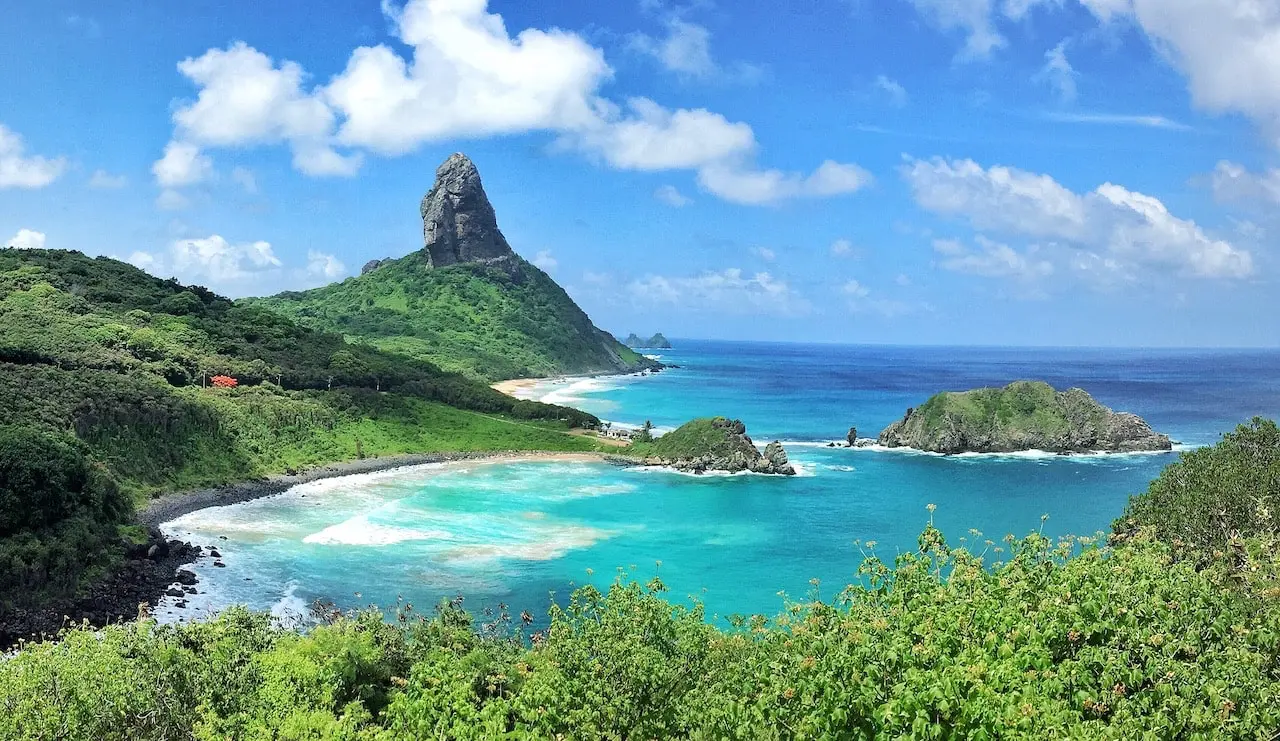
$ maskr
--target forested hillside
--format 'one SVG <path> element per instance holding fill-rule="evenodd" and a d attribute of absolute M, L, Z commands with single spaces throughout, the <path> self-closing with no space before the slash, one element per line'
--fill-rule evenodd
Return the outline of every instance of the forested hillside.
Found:
<path fill-rule="evenodd" d="M 364 275 L 310 291 L 285 293 L 271 298 L 247 300 L 244 305 L 270 308 L 309 327 L 338 332 L 390 352 L 417 358 L 485 381 L 589 372 L 625 372 L 653 364 L 597 328 L 559 285 L 540 269 L 513 255 L 497 264 L 473 262 L 433 268 L 425 251 L 383 263 Z"/>
<path fill-rule="evenodd" d="M 114 526 L 128 522 L 129 502 L 156 492 L 220 484 L 318 464 L 369 456 L 460 450 L 590 450 L 596 443 L 567 433 L 571 427 L 595 427 L 599 420 L 577 410 L 512 399 L 481 384 L 423 361 L 396 355 L 299 325 L 264 308 L 238 305 L 207 290 L 153 277 L 122 262 L 73 252 L 0 249 L 0 439 L 30 441 L 30 446 L 0 446 L 0 508 L 0 561 L 0 610 L 17 595 L 13 585 L 75 587 L 75 576 L 95 565 L 114 537 Z M 14 514 L 45 507 L 51 491 L 69 503 L 36 518 Z"/>

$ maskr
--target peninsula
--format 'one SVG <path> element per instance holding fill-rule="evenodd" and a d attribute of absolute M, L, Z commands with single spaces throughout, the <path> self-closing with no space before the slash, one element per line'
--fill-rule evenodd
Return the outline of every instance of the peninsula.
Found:
<path fill-rule="evenodd" d="M 878 437 L 879 444 L 891 448 L 907 448 L 946 454 L 967 453 L 1000 453 L 1036 450 L 1060 453 L 1166 451 L 1173 447 L 1169 437 L 1153 431 L 1146 421 L 1133 414 L 1113 411 L 1079 388 L 1057 391 L 1047 383 L 1035 381 L 1019 381 L 1002 388 L 985 388 L 962 392 L 946 392 L 935 395 L 918 408 L 909 409 L 903 418 L 887 427 Z"/>

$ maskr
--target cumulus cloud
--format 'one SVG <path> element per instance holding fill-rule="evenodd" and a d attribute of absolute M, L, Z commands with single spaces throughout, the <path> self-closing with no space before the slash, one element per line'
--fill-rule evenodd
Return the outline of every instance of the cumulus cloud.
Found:
<path fill-rule="evenodd" d="M 283 265 L 267 241 L 232 243 L 220 235 L 215 234 L 205 238 L 176 240 L 170 243 L 166 251 L 159 253 L 135 251 L 126 260 L 132 264 L 151 273 L 171 275 L 186 283 L 204 285 L 223 292 L 231 293 L 257 279 L 278 273 Z"/>
<path fill-rule="evenodd" d="M 309 250 L 307 254 L 307 266 L 305 271 L 308 276 L 316 278 L 321 278 L 327 281 L 332 281 L 347 275 L 346 266 L 333 254 L 313 250 Z"/>
<path fill-rule="evenodd" d="M 1252 254 L 1223 240 L 1210 238 L 1195 222 L 1174 217 L 1160 200 L 1108 182 L 1083 195 L 1067 189 L 1052 178 L 1005 167 L 984 168 L 971 160 L 908 160 L 901 170 L 919 205 L 935 213 L 963 218 L 977 228 L 1016 236 L 1060 242 L 1127 266 L 1166 270 L 1198 278 L 1244 278 L 1254 273 Z"/>
<path fill-rule="evenodd" d="M 60 177 L 67 170 L 67 160 L 62 157 L 52 159 L 37 155 L 27 155 L 25 143 L 22 136 L 0 123 L 0 189 L 9 188 L 38 189 L 48 186 Z"/>
<path fill-rule="evenodd" d="M 791 316 L 807 314 L 812 310 L 811 304 L 792 290 L 786 281 L 776 278 L 766 271 L 748 276 L 739 268 L 729 268 L 716 272 L 708 272 L 695 276 L 669 276 L 651 275 L 631 281 L 624 290 L 639 305 L 668 305 L 688 309 L 700 309 L 732 314 L 774 313 Z"/>
<path fill-rule="evenodd" d="M 5 248 L 16 249 L 44 249 L 46 242 L 46 234 L 28 229 L 20 229 L 16 234 L 5 243 Z"/>
<path fill-rule="evenodd" d="M 1211 186 L 1216 199 L 1223 202 L 1242 201 L 1256 201 L 1273 204 L 1280 204 L 1280 168 L 1272 168 L 1262 172 L 1254 173 L 1242 165 L 1228 161 L 1220 161 L 1211 176 Z"/>
<path fill-rule="evenodd" d="M 654 197 L 661 202 L 673 208 L 681 208 L 692 203 L 691 199 L 682 194 L 674 185 L 666 184 L 657 188 L 654 193 Z"/>
<path fill-rule="evenodd" d="M 123 175 L 113 175 L 101 169 L 94 172 L 90 178 L 89 185 L 92 188 L 102 190 L 112 190 L 124 188 L 128 183 L 127 177 Z"/>
<path fill-rule="evenodd" d="M 212 160 L 201 152 L 197 145 L 172 140 L 165 148 L 162 158 L 153 164 L 152 171 L 158 184 L 164 188 L 177 188 L 196 184 L 204 181 L 212 174 L 213 168 Z"/>
<path fill-rule="evenodd" d="M 1258 0 L 1198 0 L 1194 2 L 1172 2 L 1168 0 L 1080 0 L 1103 22 L 1119 19 L 1127 19 L 1143 31 L 1155 47 L 1186 75 L 1194 103 L 1202 109 L 1216 113 L 1240 113 L 1254 120 L 1275 147 L 1280 147 L 1280 4 Z"/>
<path fill-rule="evenodd" d="M 822 197 L 854 191 L 869 179 L 856 165 L 826 163 L 810 176 L 757 168 L 753 161 L 757 145 L 752 127 L 704 109 L 670 109 L 642 97 L 619 104 L 598 94 L 613 73 L 600 50 L 572 32 L 528 28 L 512 36 L 500 15 L 488 13 L 486 0 L 411 0 L 401 8 L 382 4 L 400 41 L 412 51 L 408 59 L 390 45 L 360 47 L 353 52 L 345 68 L 325 86 L 308 89 L 306 72 L 293 61 L 278 62 L 241 42 L 182 62 L 178 68 L 199 90 L 196 100 L 180 104 L 174 114 L 175 130 L 174 157 L 204 148 L 286 143 L 293 150 L 295 168 L 309 175 L 351 175 L 361 166 L 361 150 L 391 157 L 406 154 L 426 143 L 541 131 L 557 134 L 560 147 L 580 151 L 614 168 L 639 171 L 695 170 L 707 191 L 740 203 L 756 204 L 803 196 Z M 177 187 L 183 171 L 167 156 L 156 167 L 162 187 Z M 681 63 L 696 65 L 685 48 Z"/>
<path fill-rule="evenodd" d="M 360 167 L 359 155 L 343 156 L 334 151 L 331 138 L 336 116 L 329 106 L 315 94 L 303 90 L 304 72 L 300 65 L 287 61 L 277 64 L 271 58 L 239 41 L 226 49 L 211 49 L 201 56 L 184 60 L 177 69 L 199 89 L 198 99 L 178 108 L 172 115 L 181 140 L 208 146 L 237 146 L 287 142 L 293 150 L 295 167 L 309 175 L 351 175 Z"/>

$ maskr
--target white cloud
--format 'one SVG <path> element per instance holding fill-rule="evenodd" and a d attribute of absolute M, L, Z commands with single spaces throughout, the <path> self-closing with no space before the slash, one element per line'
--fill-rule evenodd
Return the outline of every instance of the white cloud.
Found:
<path fill-rule="evenodd" d="M 307 261 L 306 273 L 309 277 L 322 278 L 331 281 L 345 276 L 347 272 L 345 265 L 333 254 L 310 250 L 307 254 Z M 276 261 L 275 265 L 279 266 L 279 261 Z"/>
<path fill-rule="evenodd" d="M 794 292 L 786 281 L 775 278 L 768 272 L 758 272 L 749 277 L 737 268 L 730 268 L 717 272 L 708 272 L 692 277 L 672 277 L 652 275 L 629 282 L 625 291 L 639 305 L 667 305 L 690 309 L 703 309 L 732 314 L 774 313 L 793 316 L 809 313 L 813 308 L 808 301 Z"/>
<path fill-rule="evenodd" d="M 691 199 L 683 195 L 675 186 L 667 184 L 661 186 L 655 190 L 654 197 L 661 202 L 674 208 L 681 208 L 692 203 Z"/>
<path fill-rule="evenodd" d="M 829 248 L 830 253 L 834 256 L 839 257 L 847 257 L 856 256 L 856 250 L 852 242 L 847 239 L 841 238 L 834 241 Z"/>
<path fill-rule="evenodd" d="M 1174 2 L 1170 0 L 1080 0 L 1103 22 L 1122 17 L 1129 19 L 1146 34 L 1154 46 L 1187 76 L 1194 103 L 1204 110 L 1216 113 L 1241 113 L 1253 119 L 1274 145 L 1280 148 L 1280 4 L 1266 0 L 1203 0 Z"/>
<path fill-rule="evenodd" d="M 824 197 L 855 192 L 874 180 L 869 173 L 857 165 L 843 164 L 828 160 L 808 176 L 774 169 L 761 170 L 743 166 L 737 163 L 715 163 L 702 167 L 698 173 L 699 184 L 708 191 L 728 201 L 750 205 L 761 205 L 801 197 Z"/>
<path fill-rule="evenodd" d="M 0 123 L 0 189 L 9 188 L 38 189 L 48 186 L 64 173 L 67 168 L 67 160 L 61 157 L 51 159 L 36 155 L 27 155 L 24 141 L 20 135 Z"/>
<path fill-rule="evenodd" d="M 499 15 L 486 13 L 486 0 L 412 0 L 399 12 L 389 11 L 402 41 L 414 49 L 413 60 L 407 61 L 386 45 L 357 48 L 344 71 L 325 89 L 325 98 L 346 117 L 338 136 L 343 143 L 393 155 L 405 153 L 428 141 L 544 130 L 560 131 L 581 128 L 597 119 L 595 91 L 613 74 L 600 51 L 575 34 L 559 30 L 526 29 L 512 39 Z"/>
<path fill-rule="evenodd" d="M 992 0 L 909 0 L 923 16 L 943 30 L 962 30 L 967 36 L 965 48 L 961 54 L 961 58 L 975 58 L 988 56 L 994 49 L 1004 46 L 1006 42 L 994 26 Z"/>
<path fill-rule="evenodd" d="M 1060 185 L 1051 177 L 999 166 L 986 169 L 972 160 L 948 160 L 940 158 L 921 160 L 908 158 L 903 173 L 920 205 L 933 212 L 949 215 L 964 215 L 980 229 L 997 229 L 1041 237 L 1080 238 L 1087 229 L 1087 209 L 1083 198 Z"/>
<path fill-rule="evenodd" d="M 542 250 L 537 253 L 531 262 L 544 271 L 549 272 L 554 271 L 558 266 L 558 260 L 555 259 L 550 250 Z"/>
<path fill-rule="evenodd" d="M 752 254 L 767 262 L 771 262 L 775 260 L 777 256 L 776 252 L 771 248 L 760 246 L 758 246 L 751 249 Z"/>
<path fill-rule="evenodd" d="M 640 32 L 629 36 L 630 47 L 657 60 L 665 70 L 686 78 L 705 80 L 715 79 L 751 82 L 759 79 L 762 74 L 761 68 L 745 63 L 738 63 L 725 67 L 715 61 L 711 51 L 711 34 L 707 28 L 674 15 L 666 19 L 666 35 L 660 39 Z"/>
<path fill-rule="evenodd" d="M 1274 168 L 1258 173 L 1251 172 L 1242 165 L 1228 161 L 1220 161 L 1211 176 L 1211 186 L 1216 199 L 1223 202 L 1238 201 L 1259 201 L 1280 204 L 1280 168 Z"/>
<path fill-rule="evenodd" d="M 1091 113 L 1085 112 L 1048 112 L 1043 115 L 1047 120 L 1064 123 L 1107 125 L 1132 126 L 1180 131 L 1188 131 L 1192 130 L 1190 126 L 1160 115 Z"/>
<path fill-rule="evenodd" d="M 872 289 L 855 279 L 851 279 L 841 286 L 840 291 L 845 298 L 848 309 L 855 314 L 873 313 L 889 318 L 915 313 L 922 310 L 928 310 L 927 306 L 914 304 L 890 298 L 884 298 L 877 295 Z"/>
<path fill-rule="evenodd" d="M 231 176 L 233 181 L 240 185 L 243 190 L 248 194 L 253 195 L 258 193 L 258 187 L 255 175 L 252 171 L 244 167 L 238 166 L 233 169 Z"/>
<path fill-rule="evenodd" d="M 180 141 L 171 141 L 166 145 L 163 157 L 153 164 L 152 170 L 158 184 L 164 188 L 177 188 L 196 184 L 206 180 L 213 172 L 213 161 L 207 156 L 202 154 L 198 146 Z"/>
<path fill-rule="evenodd" d="M 206 238 L 177 240 L 170 245 L 169 254 L 172 269 L 176 275 L 189 282 L 198 282 L 206 280 L 221 284 L 246 280 L 259 274 L 280 268 L 283 264 L 275 255 L 270 244 L 265 241 L 233 244 L 221 236 L 216 234 Z"/>
<path fill-rule="evenodd" d="M 104 190 L 121 189 L 128 185 L 128 178 L 123 175 L 113 175 L 101 169 L 94 171 L 89 181 L 89 187 L 96 189 Z"/>
<path fill-rule="evenodd" d="M 882 74 L 877 76 L 875 83 L 875 87 L 886 94 L 889 100 L 895 107 L 903 107 L 908 101 L 908 94 L 905 88 L 897 81 Z"/>
<path fill-rule="evenodd" d="M 28 229 L 20 229 L 14 236 L 5 243 L 5 248 L 18 249 L 44 249 L 46 242 L 46 234 Z"/>
<path fill-rule="evenodd" d="M 646 98 L 635 98 L 628 101 L 628 115 L 622 116 L 616 111 L 607 119 L 598 119 L 576 136 L 580 147 L 600 155 L 611 165 L 619 169 L 653 171 L 677 169 L 693 169 L 745 157 L 755 150 L 756 144 L 753 130 L 746 123 L 732 123 L 722 116 L 703 109 L 671 111 Z"/>
<path fill-rule="evenodd" d="M 1060 100 L 1065 103 L 1070 103 L 1075 101 L 1077 97 L 1077 80 L 1078 74 L 1071 64 L 1066 55 L 1066 47 L 1068 42 L 1064 40 L 1045 54 L 1046 63 L 1035 77 L 1036 81 L 1047 84 L 1053 89 Z"/>
<path fill-rule="evenodd" d="M 211 49 L 199 57 L 186 59 L 178 65 L 179 71 L 199 88 L 198 99 L 175 110 L 173 117 L 181 140 L 209 146 L 238 146 L 288 142 L 294 153 L 294 165 L 309 175 L 349 175 L 359 168 L 359 156 L 341 156 L 331 147 L 336 114 L 317 94 L 301 89 L 305 75 L 300 65 L 286 61 L 277 66 L 271 58 L 239 41 L 226 49 Z"/>
<path fill-rule="evenodd" d="M 617 169 L 648 171 L 696 170 L 706 190 L 739 203 L 758 204 L 799 196 L 822 197 L 854 191 L 870 178 L 857 166 L 827 162 L 808 178 L 775 170 L 760 170 L 752 163 L 757 146 L 751 126 L 704 109 L 671 110 L 643 97 L 619 105 L 600 96 L 599 89 L 613 74 L 602 53 L 578 35 L 557 29 L 526 29 L 512 37 L 500 15 L 488 13 L 486 0 L 410 0 L 400 9 L 387 0 L 382 3 L 399 39 L 413 51 L 407 60 L 389 45 L 358 48 L 328 85 L 306 90 L 306 74 L 296 62 L 279 62 L 240 42 L 185 61 L 178 68 L 200 89 L 196 101 L 178 105 L 173 146 L 222 147 L 286 143 L 294 150 L 294 167 L 309 175 L 352 175 L 361 165 L 361 153 L 340 154 L 335 145 L 391 156 L 412 152 L 424 143 L 543 131 L 559 135 L 560 147 L 580 150 Z M 171 182 L 184 179 L 176 161 L 162 168 Z"/>
<path fill-rule="evenodd" d="M 1037 249 L 1033 247 L 1024 252 L 1020 252 L 1006 245 L 979 235 L 975 239 L 978 249 L 971 250 L 957 240 L 934 240 L 934 250 L 944 258 L 939 264 L 944 270 L 995 278 L 1008 278 L 1030 282 L 1049 276 L 1054 272 L 1052 263 L 1036 256 Z"/>
<path fill-rule="evenodd" d="M 841 290 L 845 295 L 857 298 L 863 298 L 869 295 L 870 291 L 856 280 L 850 280 L 843 285 Z"/>
<path fill-rule="evenodd" d="M 1048 177 L 1005 167 L 984 168 L 970 160 L 953 161 L 937 158 L 928 161 L 908 159 L 902 171 L 919 205 L 938 214 L 963 217 L 975 227 L 1028 238 L 1056 240 L 1128 266 L 1163 269 L 1197 277 L 1216 278 L 1245 278 L 1253 273 L 1252 255 L 1224 240 L 1211 238 L 1196 223 L 1173 216 L 1160 200 L 1107 182 L 1090 193 L 1077 194 Z"/>

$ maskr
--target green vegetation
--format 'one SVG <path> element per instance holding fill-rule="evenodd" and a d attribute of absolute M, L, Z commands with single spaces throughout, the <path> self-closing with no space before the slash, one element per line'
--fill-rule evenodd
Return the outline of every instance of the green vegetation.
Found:
<path fill-rule="evenodd" d="M 131 514 L 131 503 L 101 467 L 86 460 L 79 442 L 16 427 L 0 427 L 0 612 L 18 605 L 36 602 L 48 595 L 72 590 L 85 574 L 110 563 L 104 548 L 116 538 L 118 526 Z"/>
<path fill-rule="evenodd" d="M 485 381 L 604 371 L 627 371 L 647 366 L 648 361 L 597 328 L 561 287 L 544 272 L 515 256 L 501 266 L 470 262 L 432 269 L 424 253 L 416 252 L 400 259 L 386 262 L 375 271 L 325 287 L 244 302 L 248 306 L 268 308 L 315 329 L 337 332 L 392 353 L 415 358 Z"/>
<path fill-rule="evenodd" d="M 597 428 L 598 419 L 581 411 L 511 398 L 466 377 L 333 334 L 306 328 L 263 308 L 237 305 L 204 289 L 155 278 L 122 262 L 64 251 L 0 250 L 0 615 L 21 586 L 27 596 L 42 597 L 47 590 L 74 592 L 79 578 L 110 562 L 118 527 L 127 522 L 129 509 L 118 502 L 159 492 L 222 484 L 341 460 L 406 453 L 496 450 L 594 450 L 597 442 L 567 433 L 570 428 Z M 236 379 L 237 388 L 214 388 L 208 379 L 220 375 Z"/>
<path fill-rule="evenodd" d="M 1019 381 L 1002 388 L 985 388 L 962 392 L 943 392 L 935 395 L 882 432 L 878 442 L 891 447 L 908 447 L 942 453 L 977 452 L 1005 452 L 1033 449 L 1061 452 L 1168 450 L 1172 445 L 1167 437 L 1153 432 L 1145 422 L 1133 415 L 1115 413 L 1078 388 L 1058 392 L 1045 382 Z"/>
<path fill-rule="evenodd" d="M 0 737 L 32 739 L 175 739 L 179 738 L 386 739 L 704 738 L 708 739 L 1043 738 L 1265 738 L 1280 725 L 1280 610 L 1257 576 L 1276 573 L 1275 539 L 1259 544 L 1239 567 L 1197 568 L 1173 558 L 1166 545 L 1140 537 L 1114 550 L 1068 540 L 1055 547 L 1038 534 L 1008 544 L 1003 563 L 986 563 L 981 555 L 949 547 L 932 526 L 920 537 L 920 548 L 887 565 L 871 554 L 858 571 L 863 583 L 844 589 L 832 604 L 813 598 L 790 606 L 778 618 L 736 618 L 723 630 L 707 623 L 701 608 L 670 605 L 657 578 L 644 587 L 623 578 L 604 594 L 585 586 L 562 608 L 552 608 L 549 629 L 529 642 L 499 619 L 476 631 L 471 617 L 448 605 L 430 619 L 415 619 L 406 608 L 389 624 L 375 613 L 334 618 L 304 636 L 270 626 L 269 617 L 234 610 L 209 623 L 166 628 L 145 622 L 94 633 L 77 630 L 60 642 L 30 647 L 0 666 Z"/>
<path fill-rule="evenodd" d="M 1149 529 L 1176 547 L 1180 553 L 1202 559 L 1239 547 L 1240 539 L 1256 537 L 1274 531 L 1280 513 L 1280 430 L 1272 420 L 1255 419 L 1225 437 L 1219 444 L 1185 453 L 1177 462 L 1167 467 L 1145 493 L 1132 499 L 1124 515 L 1114 524 L 1117 533 L 1130 534 L 1141 528 Z"/>
<path fill-rule="evenodd" d="M 646 431 L 647 435 L 637 436 L 628 450 L 629 454 L 642 458 L 659 458 L 669 460 L 678 460 L 709 456 L 715 458 L 728 458 L 738 454 L 756 453 L 755 448 L 744 440 L 745 426 L 738 420 L 731 420 L 724 417 L 695 419 L 655 439 L 651 436 L 651 424 Z M 645 442 L 645 437 L 649 438 L 650 442 Z"/>

